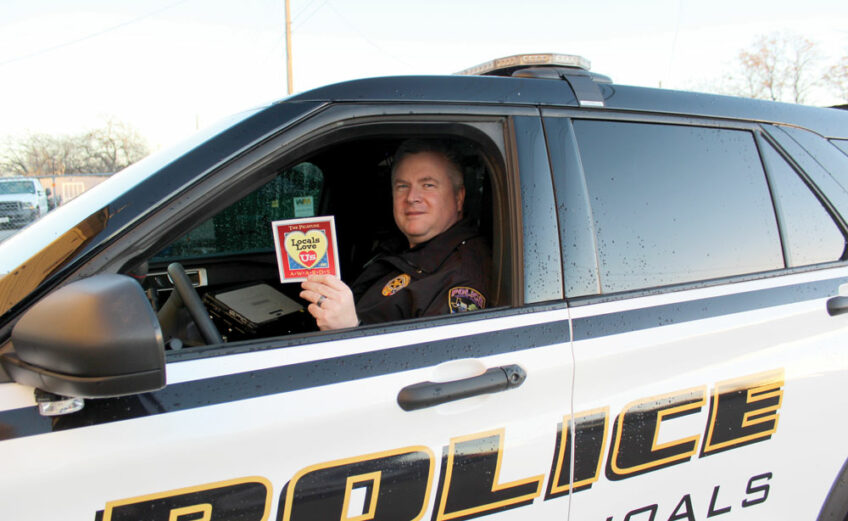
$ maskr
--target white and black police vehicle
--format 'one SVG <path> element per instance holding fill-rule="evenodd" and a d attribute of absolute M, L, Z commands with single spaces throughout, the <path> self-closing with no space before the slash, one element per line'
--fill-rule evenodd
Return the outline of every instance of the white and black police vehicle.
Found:
<path fill-rule="evenodd" d="M 564 519 L 598 521 L 845 519 L 848 503 L 848 111 L 626 86 L 589 71 L 585 60 L 565 55 L 525 55 L 499 60 L 456 76 L 370 78 L 322 87 L 237 116 L 175 148 L 139 162 L 0 244 L 0 489 L 0 518 L 9 520 L 168 521 L 408 521 Z M 342 279 L 351 280 L 394 230 L 389 182 L 392 154 L 400 142 L 410 137 L 450 139 L 460 151 L 468 194 L 465 211 L 492 244 L 494 285 L 486 310 L 327 332 L 316 331 L 294 284 L 280 284 L 269 222 L 292 218 L 334 215 Z"/>

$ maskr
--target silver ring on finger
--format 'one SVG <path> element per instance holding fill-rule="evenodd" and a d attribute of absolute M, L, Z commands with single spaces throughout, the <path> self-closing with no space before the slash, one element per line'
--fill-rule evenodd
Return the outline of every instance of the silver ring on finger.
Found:
<path fill-rule="evenodd" d="M 317 306 L 320 308 L 322 305 L 323 301 L 327 299 L 328 298 L 324 295 L 320 295 L 319 299 L 316 302 Z"/>

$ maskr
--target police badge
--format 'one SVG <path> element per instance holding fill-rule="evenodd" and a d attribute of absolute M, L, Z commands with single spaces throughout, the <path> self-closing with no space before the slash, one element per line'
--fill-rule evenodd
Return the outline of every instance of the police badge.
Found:
<path fill-rule="evenodd" d="M 402 289 L 408 285 L 411 280 L 409 274 L 402 274 L 396 277 L 395 277 L 386 283 L 381 292 L 383 296 L 390 296 L 395 294 Z"/>

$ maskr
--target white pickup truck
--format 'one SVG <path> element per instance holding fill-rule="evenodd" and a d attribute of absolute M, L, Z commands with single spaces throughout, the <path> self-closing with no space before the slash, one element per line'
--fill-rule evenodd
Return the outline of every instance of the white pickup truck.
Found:
<path fill-rule="evenodd" d="M 40 182 L 33 178 L 8 178 L 0 180 L 0 226 L 5 227 L 11 226 L 21 227 L 33 221 L 46 214 L 48 210 L 48 203 L 46 193 Z"/>

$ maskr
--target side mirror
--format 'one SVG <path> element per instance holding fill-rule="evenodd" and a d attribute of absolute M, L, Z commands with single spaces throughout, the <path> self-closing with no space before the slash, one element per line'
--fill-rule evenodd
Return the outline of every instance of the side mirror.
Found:
<path fill-rule="evenodd" d="M 62 396 L 89 398 L 113 397 L 157 390 L 165 386 L 164 344 L 162 333 L 155 315 L 140 285 L 133 279 L 123 275 L 107 274 L 76 281 L 53 292 L 31 307 L 18 321 L 11 333 L 12 351 L 0 355 L 0 363 L 14 381 Z"/>

